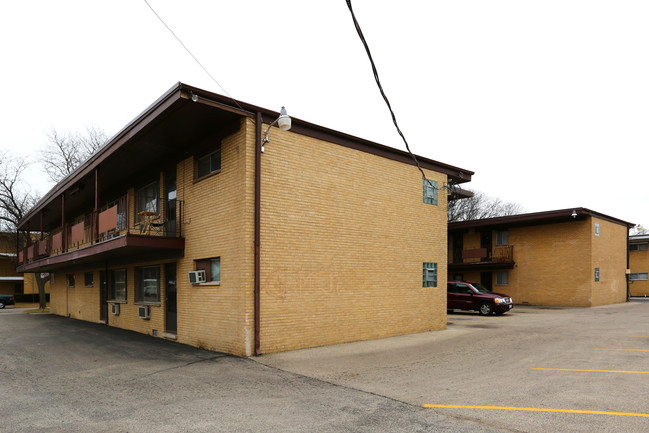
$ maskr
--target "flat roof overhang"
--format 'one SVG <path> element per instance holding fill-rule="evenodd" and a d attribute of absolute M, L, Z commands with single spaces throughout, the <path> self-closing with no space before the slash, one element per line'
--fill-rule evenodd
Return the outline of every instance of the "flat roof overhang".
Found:
<path fill-rule="evenodd" d="M 143 261 L 142 256 L 146 261 L 153 260 L 161 260 L 182 257 L 184 252 L 185 238 L 148 236 L 129 234 L 121 236 L 83 248 L 58 255 L 37 259 L 30 263 L 17 266 L 17 272 L 49 272 L 72 269 L 79 267 L 89 268 L 93 265 L 99 267 L 124 265 L 132 262 L 134 258 L 139 257 L 138 261 Z"/>
<path fill-rule="evenodd" d="M 453 222 L 448 224 L 448 231 L 458 230 L 487 228 L 490 229 L 503 229 L 511 227 L 516 227 L 549 224 L 562 223 L 576 221 L 582 221 L 590 217 L 594 217 L 631 228 L 635 226 L 635 224 L 616 218 L 582 207 L 557 210 L 522 214 L 483 219 Z"/>

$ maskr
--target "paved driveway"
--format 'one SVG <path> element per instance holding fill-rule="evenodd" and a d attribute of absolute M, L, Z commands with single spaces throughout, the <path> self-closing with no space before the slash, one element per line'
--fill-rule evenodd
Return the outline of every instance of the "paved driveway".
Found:
<path fill-rule="evenodd" d="M 267 365 L 345 387 L 387 397 L 419 407 L 427 407 L 432 413 L 475 421 L 481 426 L 524 432 L 649 432 L 649 302 L 632 302 L 585 309 L 516 307 L 512 312 L 501 316 L 482 317 L 475 313 L 450 313 L 448 330 L 263 356 L 256 359 Z"/>
<path fill-rule="evenodd" d="M 0 431 L 7 432 L 333 432 L 493 432 L 498 430 L 397 400 L 353 389 L 270 367 L 254 361 L 201 350 L 127 331 L 50 315 L 28 315 L 6 308 L 0 311 L 0 329 L 3 333 L 0 348 Z"/>

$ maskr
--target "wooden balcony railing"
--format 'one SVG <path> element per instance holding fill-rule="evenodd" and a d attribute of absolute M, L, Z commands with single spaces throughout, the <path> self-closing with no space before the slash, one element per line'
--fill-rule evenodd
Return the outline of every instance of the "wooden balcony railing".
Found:
<path fill-rule="evenodd" d="M 460 263 L 491 263 L 506 262 L 510 263 L 514 262 L 513 245 L 500 245 L 493 247 L 491 254 L 488 253 L 487 248 L 469 249 L 462 250 L 462 259 Z M 454 265 L 459 262 L 453 261 Z"/>

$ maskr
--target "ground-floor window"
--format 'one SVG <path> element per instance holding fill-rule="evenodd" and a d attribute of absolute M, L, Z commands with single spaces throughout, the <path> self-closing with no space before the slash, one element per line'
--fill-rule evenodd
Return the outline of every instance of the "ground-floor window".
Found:
<path fill-rule="evenodd" d="M 629 280 L 632 281 L 644 281 L 649 280 L 649 273 L 632 273 L 630 274 L 629 275 Z"/>
<path fill-rule="evenodd" d="M 201 270 L 205 271 L 206 282 L 220 283 L 221 279 L 221 261 L 220 257 L 206 259 L 196 260 L 196 270 Z"/>
<path fill-rule="evenodd" d="M 508 272 L 506 271 L 500 271 L 496 273 L 496 285 L 508 285 Z"/>
<path fill-rule="evenodd" d="M 109 271 L 109 292 L 108 296 L 109 300 L 116 301 L 120 301 L 125 302 L 127 299 L 127 273 L 126 269 L 115 269 Z"/>
<path fill-rule="evenodd" d="M 437 263 L 425 262 L 423 264 L 423 287 L 437 287 Z"/>
<path fill-rule="evenodd" d="M 136 295 L 136 302 L 147 302 L 160 303 L 160 266 L 148 266 L 135 269 Z"/>

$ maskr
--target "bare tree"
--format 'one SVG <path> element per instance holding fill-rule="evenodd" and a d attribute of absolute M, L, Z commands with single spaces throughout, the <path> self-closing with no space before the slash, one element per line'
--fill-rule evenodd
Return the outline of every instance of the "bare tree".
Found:
<path fill-rule="evenodd" d="M 107 141 L 107 137 L 103 130 L 91 126 L 86 129 L 85 133 L 60 132 L 54 129 L 50 130 L 47 134 L 48 142 L 44 149 L 40 153 L 40 160 L 49 178 L 52 182 L 57 183 L 70 174 L 100 148 Z"/>
<path fill-rule="evenodd" d="M 29 164 L 25 158 L 14 156 L 8 152 L 2 152 L 0 155 L 0 230 L 13 233 L 17 236 L 17 227 L 18 223 L 35 204 L 38 200 L 38 193 L 32 191 L 28 184 L 23 179 L 23 175 Z M 44 309 L 46 306 L 45 283 L 50 280 L 50 274 L 43 274 L 37 273 L 35 274 L 39 295 L 39 308 Z"/>
<path fill-rule="evenodd" d="M 501 216 L 515 215 L 523 212 L 523 208 L 520 204 L 512 202 L 506 202 L 499 198 L 490 197 L 479 191 L 470 191 L 474 193 L 473 197 L 450 201 L 448 205 L 448 222 L 452 222 L 490 218 Z"/>

